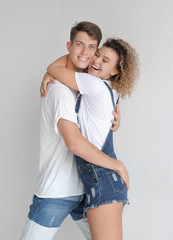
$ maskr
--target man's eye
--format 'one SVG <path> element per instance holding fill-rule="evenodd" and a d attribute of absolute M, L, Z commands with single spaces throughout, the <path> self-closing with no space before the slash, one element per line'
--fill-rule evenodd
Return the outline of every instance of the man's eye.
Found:
<path fill-rule="evenodd" d="M 82 44 L 81 43 L 77 43 L 77 46 L 81 46 Z"/>

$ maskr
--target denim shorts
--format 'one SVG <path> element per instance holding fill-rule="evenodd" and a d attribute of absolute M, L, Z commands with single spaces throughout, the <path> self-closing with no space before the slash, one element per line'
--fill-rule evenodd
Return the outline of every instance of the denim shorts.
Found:
<path fill-rule="evenodd" d="M 91 208 L 95 208 L 101 205 L 106 204 L 117 202 L 122 202 L 125 204 L 129 204 L 129 202 L 127 196 L 127 190 L 126 185 L 120 177 L 117 172 L 97 166 L 94 165 L 86 162 L 86 164 L 84 164 L 78 165 L 78 171 L 81 179 L 84 185 L 86 196 L 84 210 L 85 212 Z"/>
<path fill-rule="evenodd" d="M 79 220 L 83 218 L 84 218 L 84 209 L 85 195 L 73 196 L 62 198 L 40 198 L 35 195 L 34 195 L 33 199 L 33 203 L 31 204 L 29 213 L 28 215 L 29 219 L 43 226 L 48 227 L 59 227 L 65 218 L 70 214 L 73 220 Z"/>

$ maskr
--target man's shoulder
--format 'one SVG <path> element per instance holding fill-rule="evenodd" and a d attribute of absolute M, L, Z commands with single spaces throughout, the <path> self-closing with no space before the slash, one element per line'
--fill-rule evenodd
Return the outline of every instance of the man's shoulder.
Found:
<path fill-rule="evenodd" d="M 53 83 L 49 83 L 47 88 L 48 92 L 47 96 L 49 97 L 53 96 L 62 97 L 73 97 L 73 98 L 77 96 L 77 91 L 71 89 L 59 82 L 60 81 L 55 80 L 55 81 L 54 85 Z"/>
<path fill-rule="evenodd" d="M 70 89 L 66 86 L 61 83 L 57 80 L 55 80 L 55 83 L 48 83 L 48 84 L 47 88 L 48 92 L 55 91 L 59 92 L 58 91 L 60 92 L 63 91 L 69 91 Z"/>

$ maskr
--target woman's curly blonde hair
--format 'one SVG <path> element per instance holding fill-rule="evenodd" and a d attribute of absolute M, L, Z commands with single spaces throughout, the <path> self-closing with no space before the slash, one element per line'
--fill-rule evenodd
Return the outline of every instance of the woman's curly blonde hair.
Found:
<path fill-rule="evenodd" d="M 134 89 L 134 85 L 136 84 L 137 79 L 139 75 L 139 62 L 138 55 L 135 50 L 135 49 L 130 46 L 127 42 L 121 39 L 110 38 L 102 45 L 109 48 L 111 48 L 118 54 L 119 58 L 119 60 L 116 67 L 117 67 L 118 73 L 110 78 L 111 82 L 111 87 L 116 90 L 120 97 L 124 98 L 127 94 L 129 97 Z"/>

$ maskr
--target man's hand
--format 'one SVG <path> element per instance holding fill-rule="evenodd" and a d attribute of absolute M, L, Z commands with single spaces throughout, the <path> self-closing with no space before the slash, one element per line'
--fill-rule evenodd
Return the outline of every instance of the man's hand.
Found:
<path fill-rule="evenodd" d="M 116 120 L 112 119 L 111 121 L 113 125 L 114 126 L 110 128 L 113 132 L 117 131 L 120 125 L 120 119 L 121 119 L 119 107 L 119 104 L 120 103 L 116 104 L 116 111 L 113 111 L 112 113 L 115 119 Z"/>
<path fill-rule="evenodd" d="M 49 82 L 54 83 L 55 83 L 55 81 L 53 77 L 52 77 L 46 72 L 41 83 L 40 92 L 41 97 L 48 95 L 47 94 L 47 85 Z"/>

